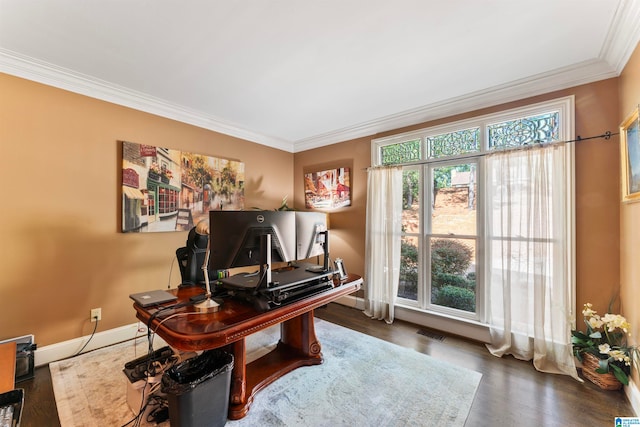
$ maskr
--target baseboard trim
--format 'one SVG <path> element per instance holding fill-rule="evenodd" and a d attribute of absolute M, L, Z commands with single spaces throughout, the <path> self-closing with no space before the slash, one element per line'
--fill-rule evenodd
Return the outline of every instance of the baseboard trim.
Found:
<path fill-rule="evenodd" d="M 34 351 L 34 363 L 35 367 L 45 365 L 75 355 L 87 343 L 81 354 L 100 348 L 146 335 L 147 331 L 146 326 L 141 323 L 135 323 L 97 333 L 88 342 L 90 335 L 85 336 L 53 344 L 41 347 Z M 154 339 L 154 348 L 167 344 L 163 340 L 156 336 Z"/>
<path fill-rule="evenodd" d="M 335 301 L 336 303 L 361 310 L 364 310 L 364 300 L 353 295 L 348 295 L 341 297 Z"/>
<path fill-rule="evenodd" d="M 640 390 L 636 384 L 632 381 L 630 381 L 628 386 L 624 387 L 625 393 L 634 411 L 636 417 L 640 413 Z"/>
<path fill-rule="evenodd" d="M 394 314 L 396 319 L 439 330 L 445 332 L 469 338 L 478 341 L 488 343 L 490 339 L 487 325 L 452 318 L 433 313 L 429 313 L 396 305 Z M 365 309 L 364 299 L 352 295 L 348 295 L 334 301 L 342 305 L 361 310 Z"/>

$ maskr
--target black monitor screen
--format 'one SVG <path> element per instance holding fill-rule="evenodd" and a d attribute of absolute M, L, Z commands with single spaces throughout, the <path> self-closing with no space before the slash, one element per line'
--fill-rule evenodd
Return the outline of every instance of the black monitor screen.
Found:
<path fill-rule="evenodd" d="M 291 211 L 210 211 L 209 223 L 211 244 L 210 263 L 210 269 L 217 270 L 247 266 L 260 265 L 261 236 L 265 234 L 271 234 L 271 262 L 290 262 L 295 261 L 296 242 L 295 227 L 295 212 Z"/>
<path fill-rule="evenodd" d="M 327 214 L 322 212 L 299 212 L 296 213 L 296 260 L 302 260 L 316 256 L 320 256 L 324 254 L 324 247 L 326 235 L 321 233 L 327 230 Z"/>

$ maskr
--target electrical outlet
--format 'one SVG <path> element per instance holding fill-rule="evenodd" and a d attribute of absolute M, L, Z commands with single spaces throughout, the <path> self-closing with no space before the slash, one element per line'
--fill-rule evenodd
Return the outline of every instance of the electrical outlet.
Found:
<path fill-rule="evenodd" d="M 90 310 L 90 318 L 91 322 L 95 322 L 101 320 L 101 308 L 95 308 Z"/>

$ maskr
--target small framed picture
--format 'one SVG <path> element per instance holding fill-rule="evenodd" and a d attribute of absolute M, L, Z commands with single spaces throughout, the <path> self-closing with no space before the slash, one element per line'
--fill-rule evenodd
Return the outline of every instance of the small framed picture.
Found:
<path fill-rule="evenodd" d="M 339 168 L 307 173 L 304 174 L 305 202 L 305 207 L 309 209 L 334 209 L 349 206 L 351 206 L 351 198 L 350 193 L 351 189 L 350 168 L 346 167 Z"/>
<path fill-rule="evenodd" d="M 639 109 L 637 106 L 633 111 L 620 126 L 621 146 L 622 198 L 622 202 L 631 202 L 640 201 L 640 134 L 639 130 L 640 126 Z"/>
<path fill-rule="evenodd" d="M 348 275 L 346 270 L 344 264 L 343 260 L 341 258 L 337 258 L 334 262 L 335 268 L 335 270 L 341 280 L 345 280 L 346 279 Z"/>

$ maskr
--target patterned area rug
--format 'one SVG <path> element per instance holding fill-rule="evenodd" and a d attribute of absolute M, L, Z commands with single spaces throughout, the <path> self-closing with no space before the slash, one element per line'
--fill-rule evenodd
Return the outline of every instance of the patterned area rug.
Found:
<path fill-rule="evenodd" d="M 439 361 L 414 350 L 401 347 L 316 318 L 316 333 L 321 343 L 324 361 L 321 365 L 298 368 L 257 393 L 247 416 L 240 420 L 226 422 L 229 427 L 263 426 L 464 426 L 481 377 L 480 373 Z M 77 357 L 50 364 L 57 407 L 62 427 L 123 426 L 135 416 L 126 402 L 127 379 L 123 372 L 124 363 L 144 354 L 147 340 L 138 339 L 91 352 Z M 247 360 L 254 360 L 273 348 L 279 337 L 279 327 L 273 327 L 247 338 Z M 167 420 L 161 426 L 170 425 Z"/>

